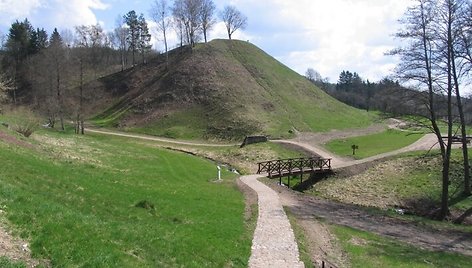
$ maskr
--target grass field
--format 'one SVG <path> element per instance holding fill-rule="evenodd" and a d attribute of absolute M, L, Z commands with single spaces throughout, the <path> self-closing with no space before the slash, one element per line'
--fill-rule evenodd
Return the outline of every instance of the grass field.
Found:
<path fill-rule="evenodd" d="M 423 267 L 469 267 L 472 261 L 472 257 L 443 252 L 436 252 L 424 250 L 415 247 L 373 234 L 342 226 L 332 225 L 330 229 L 337 237 L 343 249 L 347 254 L 353 268 L 358 267 Z"/>
<path fill-rule="evenodd" d="M 0 170 L 0 206 L 17 234 L 31 241 L 31 248 L 34 256 L 49 259 L 54 266 L 63 267 L 79 266 L 96 267 L 223 267 L 228 266 L 245 267 L 249 258 L 252 233 L 244 219 L 244 203 L 242 195 L 234 184 L 235 175 L 227 171 L 223 173 L 223 182 L 215 183 L 216 169 L 213 163 L 189 155 L 151 147 L 125 139 L 96 135 L 78 136 L 41 130 L 32 145 L 17 145 L 0 140 L 0 161 L 3 166 Z M 20 144 L 29 144 L 29 139 Z"/>
<path fill-rule="evenodd" d="M 329 151 L 341 156 L 350 156 L 356 159 L 360 159 L 396 150 L 409 145 L 413 143 L 423 136 L 425 134 L 419 133 L 414 133 L 390 129 L 383 132 L 364 136 L 355 137 L 344 139 L 333 140 L 327 143 L 325 146 Z M 359 146 L 354 155 L 351 146 L 355 145 Z"/>

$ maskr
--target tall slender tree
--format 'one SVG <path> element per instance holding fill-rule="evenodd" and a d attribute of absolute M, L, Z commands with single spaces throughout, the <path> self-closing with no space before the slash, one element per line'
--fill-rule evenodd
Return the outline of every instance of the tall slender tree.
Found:
<path fill-rule="evenodd" d="M 134 10 L 131 11 L 130 11 L 125 15 L 124 16 L 124 20 L 128 28 L 128 33 L 127 40 L 129 49 L 132 51 L 132 65 L 134 66 L 136 61 L 135 60 L 135 55 L 139 48 L 140 31 L 139 28 L 140 28 L 139 23 L 138 16 Z"/>
<path fill-rule="evenodd" d="M 168 63 L 168 54 L 167 33 L 172 21 L 169 16 L 170 8 L 167 0 L 155 0 L 150 11 L 150 14 L 153 19 L 156 22 L 157 26 L 157 32 L 162 33 L 165 50 L 166 59 L 166 63 Z"/>
<path fill-rule="evenodd" d="M 117 43 L 117 46 L 120 52 L 121 66 L 121 71 L 123 71 L 125 67 L 127 58 L 126 56 L 126 52 L 128 48 L 127 44 L 127 37 L 129 33 L 129 29 L 125 26 L 125 22 L 123 16 L 119 15 L 115 22 L 114 36 Z"/>
<path fill-rule="evenodd" d="M 64 62 L 65 58 L 65 49 L 64 44 L 60 35 L 56 28 L 55 28 L 52 34 L 49 42 L 50 44 L 48 48 L 50 60 L 52 65 L 55 78 L 54 82 L 56 93 L 57 113 L 59 117 L 61 126 L 61 130 L 65 130 L 64 120 L 63 87 L 63 83 L 62 79 L 65 66 Z"/>
<path fill-rule="evenodd" d="M 200 15 L 200 20 L 202 25 L 202 29 L 205 43 L 207 43 L 207 37 L 208 33 L 215 23 L 216 21 L 214 17 L 216 7 L 213 1 L 211 0 L 201 0 Z"/>
<path fill-rule="evenodd" d="M 396 68 L 397 77 L 404 81 L 415 83 L 420 90 L 425 90 L 427 94 L 426 106 L 429 112 L 429 120 L 431 124 L 431 129 L 437 138 L 440 149 L 442 160 L 442 188 L 441 209 L 439 214 L 439 218 L 444 219 L 448 212 L 448 189 L 449 181 L 450 151 L 449 147 L 451 143 L 450 131 L 448 126 L 448 141 L 444 142 L 441 131 L 438 125 L 438 118 L 436 106 L 436 99 L 439 93 L 437 89 L 439 81 L 436 75 L 436 57 L 437 47 L 434 41 L 435 33 L 434 19 L 437 15 L 435 2 L 432 0 L 416 0 L 414 5 L 408 8 L 401 21 L 403 29 L 396 34 L 396 37 L 404 41 L 407 45 L 392 51 L 392 54 L 400 56 L 400 62 Z M 451 99 L 449 96 L 448 100 L 450 103 Z"/>
<path fill-rule="evenodd" d="M 139 36 L 138 45 L 142 58 L 142 62 L 144 65 L 145 61 L 145 56 L 151 49 L 151 45 L 150 43 L 151 39 L 151 35 L 149 31 L 148 25 L 142 13 L 138 19 L 139 27 Z"/>

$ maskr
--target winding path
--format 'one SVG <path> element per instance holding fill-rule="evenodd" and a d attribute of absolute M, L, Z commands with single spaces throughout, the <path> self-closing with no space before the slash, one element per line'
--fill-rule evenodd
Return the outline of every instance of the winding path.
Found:
<path fill-rule="evenodd" d="M 301 268 L 305 266 L 299 259 L 299 253 L 298 248 L 293 231 L 280 201 L 278 194 L 269 187 L 257 180 L 260 175 L 241 176 L 240 180 L 254 190 L 255 190 L 258 196 L 258 209 L 259 213 L 258 217 L 257 224 L 252 243 L 252 252 L 249 261 L 249 267 L 253 268 L 264 267 L 278 267 L 282 268 L 291 267 L 295 268 L 299 267 Z"/>
<path fill-rule="evenodd" d="M 296 138 L 292 140 L 271 140 L 271 142 L 284 144 L 288 144 L 296 146 L 320 156 L 324 158 L 331 158 L 331 164 L 334 169 L 347 167 L 370 162 L 396 155 L 403 153 L 412 151 L 429 150 L 438 147 L 437 137 L 433 134 L 430 133 L 425 135 L 421 138 L 412 144 L 397 150 L 358 160 L 355 160 L 343 158 L 331 153 L 324 149 L 321 145 L 302 141 L 298 141 Z M 458 147 L 458 144 L 453 146 Z"/>

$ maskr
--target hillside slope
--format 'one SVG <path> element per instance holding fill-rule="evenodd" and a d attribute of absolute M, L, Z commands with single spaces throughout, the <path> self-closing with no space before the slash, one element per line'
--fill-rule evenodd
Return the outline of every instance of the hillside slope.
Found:
<path fill-rule="evenodd" d="M 107 110 L 94 118 L 97 124 L 107 126 L 116 126 L 127 130 L 177 138 L 204 138 L 237 139 L 249 134 L 263 134 L 275 137 L 288 137 L 294 128 L 299 131 L 327 131 L 331 129 L 362 127 L 371 123 L 371 116 L 365 112 L 352 108 L 333 99 L 304 78 L 248 42 L 223 40 L 215 40 L 205 44 L 198 44 L 192 51 L 188 48 L 178 49 L 171 52 L 168 68 L 162 59 L 157 59 L 149 63 L 104 78 L 88 86 L 96 92 L 100 91 L 112 96 Z"/>

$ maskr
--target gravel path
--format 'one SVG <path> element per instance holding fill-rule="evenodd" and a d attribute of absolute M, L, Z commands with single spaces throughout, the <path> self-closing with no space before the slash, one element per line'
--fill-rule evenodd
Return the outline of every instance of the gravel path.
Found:
<path fill-rule="evenodd" d="M 278 194 L 270 188 L 257 180 L 258 175 L 241 176 L 240 180 L 257 192 L 258 198 L 258 208 L 259 212 L 256 229 L 254 235 L 252 245 L 252 252 L 249 261 L 249 267 L 253 268 L 260 267 L 278 267 L 282 268 L 291 267 L 304 267 L 304 265 L 299 259 L 299 253 L 298 248 L 293 231 L 280 201 Z"/>

